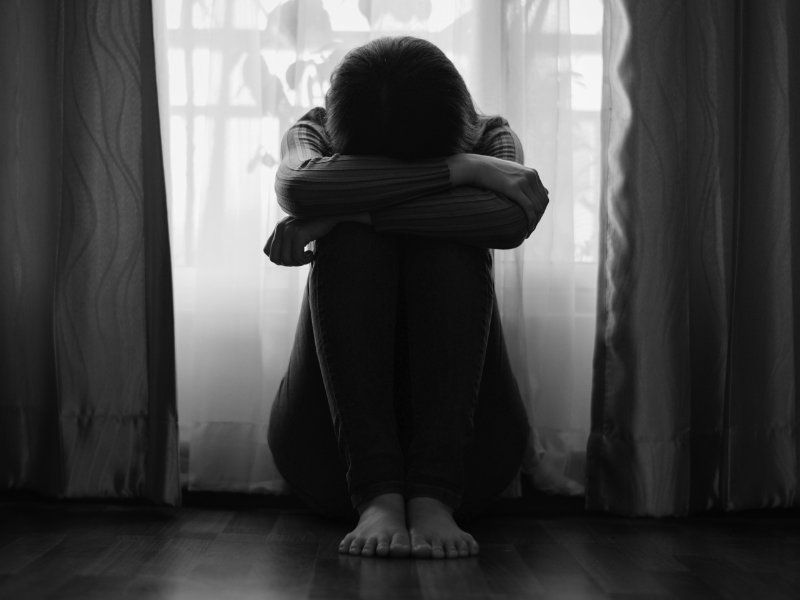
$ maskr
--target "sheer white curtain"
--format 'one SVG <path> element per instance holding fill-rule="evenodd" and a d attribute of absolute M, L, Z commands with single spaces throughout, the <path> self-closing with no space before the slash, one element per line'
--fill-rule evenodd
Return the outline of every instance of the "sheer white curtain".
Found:
<path fill-rule="evenodd" d="M 541 490 L 582 494 L 585 447 L 589 429 L 591 358 L 594 324 L 599 182 L 602 0 L 154 0 L 162 127 L 167 165 L 175 297 L 179 403 L 184 468 L 189 489 L 284 492 L 286 486 L 275 468 L 265 439 L 272 400 L 288 362 L 307 270 L 274 267 L 260 251 L 271 229 L 283 215 L 275 201 L 273 187 L 281 136 L 310 107 L 323 105 L 331 71 L 349 49 L 379 36 L 409 34 L 431 40 L 455 62 L 483 113 L 504 115 L 522 140 L 528 165 L 538 169 L 552 200 L 535 233 L 519 249 L 495 252 L 495 279 L 505 333 L 517 377 L 545 455 L 532 452 L 524 468 Z"/>

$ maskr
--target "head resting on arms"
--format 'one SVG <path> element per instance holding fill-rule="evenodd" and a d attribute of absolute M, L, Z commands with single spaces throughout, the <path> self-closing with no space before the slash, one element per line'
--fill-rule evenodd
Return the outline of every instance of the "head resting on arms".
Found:
<path fill-rule="evenodd" d="M 480 128 L 474 103 L 463 79 L 453 64 L 440 49 L 428 41 L 412 37 L 386 37 L 377 39 L 350 51 L 337 66 L 331 77 L 331 86 L 326 95 L 326 127 L 334 152 L 353 155 L 377 155 L 405 159 L 421 159 L 471 151 L 478 141 Z"/>

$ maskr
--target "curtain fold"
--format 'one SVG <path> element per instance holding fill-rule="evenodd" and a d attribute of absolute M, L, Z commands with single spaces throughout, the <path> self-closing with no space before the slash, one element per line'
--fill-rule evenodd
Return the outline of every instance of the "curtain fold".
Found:
<path fill-rule="evenodd" d="M 151 4 L 148 0 L 125 2 L 27 0 L 0 4 L 0 153 L 0 418 L 0 475 L 3 488 L 25 488 L 64 497 L 140 497 L 167 504 L 180 503 L 170 257 L 156 87 Z"/>
<path fill-rule="evenodd" d="M 712 508 L 728 510 L 797 505 L 798 334 L 800 203 L 798 193 L 800 121 L 798 117 L 800 9 L 790 0 L 749 1 L 607 0 L 604 33 L 604 175 L 601 205 L 601 248 L 591 431 L 587 460 L 587 507 L 629 515 L 685 515 Z"/>

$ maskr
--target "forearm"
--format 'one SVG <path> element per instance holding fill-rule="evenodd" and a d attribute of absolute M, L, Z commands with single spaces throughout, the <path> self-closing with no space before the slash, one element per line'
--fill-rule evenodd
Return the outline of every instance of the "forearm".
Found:
<path fill-rule="evenodd" d="M 315 108 L 289 129 L 282 140 L 281 151 L 282 159 L 276 177 L 275 189 L 279 204 L 288 215 L 298 218 L 315 218 L 347 215 L 366 212 L 424 196 L 438 190 L 446 189 L 451 185 L 448 164 L 442 159 L 403 161 L 379 156 L 350 156 L 330 153 L 329 142 L 324 127 L 324 112 Z"/>
<path fill-rule="evenodd" d="M 487 247 L 506 248 L 520 245 L 533 228 L 538 218 L 517 183 L 523 159 L 522 146 L 504 120 L 483 134 L 478 154 L 463 153 L 436 159 L 416 161 L 402 161 L 383 157 L 330 155 L 330 145 L 324 127 L 324 111 L 314 108 L 286 133 L 282 143 L 282 161 L 277 175 L 275 188 L 280 205 L 290 216 L 300 219 L 323 219 L 330 223 L 358 218 L 357 222 L 374 223 L 377 231 L 439 237 Z"/>
<path fill-rule="evenodd" d="M 459 187 L 444 193 L 439 193 L 413 201 L 371 212 L 371 218 L 377 232 L 384 233 L 414 235 L 448 240 L 487 248 L 506 249 L 516 247 L 523 243 L 529 231 L 525 213 L 517 204 L 491 191 L 467 187 Z"/>
<path fill-rule="evenodd" d="M 390 159 L 375 159 L 371 157 L 351 157 L 337 156 L 329 158 L 327 163 L 309 163 L 295 167 L 285 163 L 281 167 L 276 178 L 276 194 L 280 205 L 288 214 L 300 218 L 312 218 L 360 213 L 393 205 L 424 196 L 433 192 L 446 189 L 451 185 L 448 168 L 443 160 L 406 164 L 398 160 L 395 166 Z"/>
<path fill-rule="evenodd" d="M 344 215 L 339 215 L 328 218 L 332 221 L 336 223 L 349 222 L 354 222 L 363 224 L 368 225 L 373 225 L 373 221 L 369 212 L 363 212 L 361 213 L 356 213 Z"/>

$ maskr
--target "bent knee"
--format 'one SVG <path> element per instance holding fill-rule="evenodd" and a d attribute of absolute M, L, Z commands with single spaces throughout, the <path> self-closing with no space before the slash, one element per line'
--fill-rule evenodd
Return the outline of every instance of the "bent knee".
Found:
<path fill-rule="evenodd" d="M 490 272 L 492 265 L 492 255 L 490 250 L 483 248 L 450 241 L 431 238 L 405 236 L 404 241 L 404 250 L 407 260 L 416 261 L 426 264 L 429 268 L 440 269 L 450 269 L 463 267 L 482 272 Z"/>
<path fill-rule="evenodd" d="M 376 233 L 372 226 L 353 222 L 344 222 L 336 225 L 331 231 L 316 242 L 315 259 L 324 259 L 335 254 L 338 258 L 342 255 L 383 257 L 395 251 L 396 243 L 394 236 Z"/>

